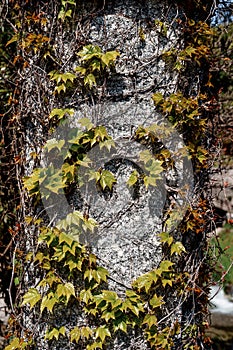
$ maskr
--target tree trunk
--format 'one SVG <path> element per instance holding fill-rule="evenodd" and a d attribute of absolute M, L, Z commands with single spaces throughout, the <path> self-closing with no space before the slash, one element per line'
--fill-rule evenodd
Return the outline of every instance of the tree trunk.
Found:
<path fill-rule="evenodd" d="M 198 204 L 207 201 L 205 192 L 207 167 L 200 168 L 189 156 L 186 146 L 189 142 L 195 144 L 193 130 L 189 131 L 190 126 L 175 129 L 165 117 L 162 110 L 154 107 L 160 94 L 166 98 L 181 91 L 183 98 L 195 97 L 201 92 L 208 79 L 207 64 L 190 59 L 177 61 L 175 50 L 187 47 L 188 34 L 184 30 L 183 24 L 192 13 L 194 21 L 202 20 L 206 14 L 203 9 L 193 6 L 191 10 L 169 1 L 79 1 L 77 5 L 64 1 L 62 6 L 58 1 L 26 3 L 19 8 L 15 7 L 19 21 L 18 28 L 18 49 L 16 62 L 19 66 L 14 99 L 12 104 L 17 125 L 14 132 L 16 140 L 15 155 L 20 157 L 17 167 L 17 177 L 21 203 L 18 219 L 21 224 L 21 233 L 16 237 L 15 254 L 21 262 L 23 271 L 18 271 L 21 281 L 16 300 L 16 305 L 24 298 L 24 305 L 20 311 L 17 306 L 13 310 L 18 336 L 30 345 L 30 335 L 34 341 L 30 348 L 41 349 L 96 349 L 101 342 L 104 349 L 182 349 L 186 346 L 201 346 L 203 315 L 206 311 L 208 275 L 206 248 L 206 237 L 208 221 L 191 223 L 188 228 L 187 222 L 207 208 Z M 41 180 L 37 197 L 29 195 L 23 185 L 22 178 L 31 174 L 36 167 L 41 171 L 51 166 L 57 171 L 64 165 L 69 150 L 71 166 L 77 144 L 74 134 L 84 132 L 84 127 L 88 128 L 88 121 L 81 118 L 88 118 L 93 124 L 89 131 L 105 125 L 108 136 L 102 130 L 91 146 L 85 148 L 85 154 L 92 160 L 88 164 L 80 163 L 76 171 L 79 182 L 72 181 L 63 190 L 54 191 Z M 132 304 L 119 321 L 119 328 L 111 317 L 106 321 L 100 304 L 92 302 L 92 308 L 98 310 L 92 314 L 81 290 L 90 290 L 95 297 L 107 290 L 114 291 L 121 300 L 127 299 L 127 292 L 137 292 L 149 314 L 157 315 L 158 323 L 153 328 L 143 323 L 139 304 Z M 36 219 L 42 219 L 49 229 L 65 227 L 69 237 L 86 246 L 81 268 L 67 273 L 66 263 L 57 255 L 52 263 L 37 254 L 42 250 L 47 257 L 60 246 L 45 245 L 46 238 L 38 245 L 38 236 L 40 229 L 45 238 L 45 230 Z M 76 292 L 66 297 L 61 290 L 63 301 L 46 307 L 41 312 L 37 303 L 35 308 L 27 306 L 27 301 L 23 296 L 30 288 L 37 289 L 43 298 L 50 291 L 54 292 L 59 283 L 70 283 Z M 86 337 L 83 330 L 82 336 L 73 343 L 69 338 L 75 326 L 82 330 L 88 326 L 94 333 L 99 326 L 104 328 L 108 324 L 110 333 Z M 143 275 L 156 270 L 162 289 L 156 289 L 154 280 L 148 288 L 143 289 L 138 282 L 131 283 Z M 107 282 L 102 275 L 99 280 L 85 273 L 88 263 L 91 271 L 102 265 L 110 273 Z M 55 139 L 70 145 L 69 149 L 62 145 L 47 152 L 42 148 L 46 141 Z M 64 223 L 68 214 L 73 218 L 73 213 L 81 213 L 82 217 L 74 226 Z M 92 217 L 99 225 L 92 230 L 87 230 L 82 227 Z M 164 230 L 175 243 L 171 251 L 171 243 L 158 236 Z M 152 300 L 155 290 L 159 298 L 164 297 L 157 309 Z M 55 109 L 66 109 L 71 116 L 65 120 Z M 94 170 L 97 184 L 87 180 L 90 168 Z M 159 274 L 158 268 L 163 261 L 169 261 L 170 265 Z M 44 278 L 48 280 L 48 273 L 52 274 L 54 281 L 50 284 L 40 283 Z M 100 145 L 108 140 L 110 136 L 115 143 L 115 147 Z M 25 179 L 24 184 L 31 194 L 36 189 Z M 194 340 L 189 340 L 189 330 L 196 325 Z M 203 134 L 196 146 L 205 145 L 207 135 Z M 90 262 L 90 252 L 96 256 L 98 264 Z M 61 332 L 56 337 L 49 333 L 53 328 Z M 194 225 L 202 225 L 201 232 L 197 233 Z M 61 175 L 52 183 L 56 187 L 61 179 Z M 74 71 L 77 66 L 87 71 Z M 100 59 L 108 51 L 110 56 Z M 101 65 L 95 70 L 91 64 Z M 75 77 L 64 75 L 70 71 Z M 203 269 L 207 269 L 207 276 L 203 276 Z M 90 56 L 91 50 L 96 59 Z M 73 132 L 73 145 L 70 140 Z M 96 287 L 91 284 L 95 279 Z M 59 118 L 62 122 L 57 126 Z"/>

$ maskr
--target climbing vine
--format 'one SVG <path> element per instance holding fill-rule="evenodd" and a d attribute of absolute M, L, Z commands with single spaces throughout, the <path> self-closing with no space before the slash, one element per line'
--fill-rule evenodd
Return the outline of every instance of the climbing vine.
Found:
<path fill-rule="evenodd" d="M 212 83 L 210 74 L 203 74 L 196 90 L 190 94 L 180 86 L 173 94 L 168 94 L 162 89 L 150 92 L 156 111 L 169 121 L 169 125 L 138 126 L 132 136 L 136 142 L 148 145 L 161 141 L 161 136 L 175 129 L 184 137 L 186 147 L 180 150 L 179 157 L 191 157 L 195 173 L 195 201 L 189 204 L 185 218 L 178 227 L 172 229 L 178 210 L 170 198 L 164 216 L 163 232 L 158 235 L 161 246 L 161 259 L 154 269 L 137 278 L 122 296 L 107 288 L 111 276 L 98 257 L 91 252 L 91 248 L 80 243 L 79 236 L 84 232 L 93 233 L 98 225 L 97 221 L 86 213 L 76 210 L 54 223 L 48 222 L 46 215 L 38 215 L 36 208 L 42 206 L 44 198 L 68 192 L 72 184 L 85 185 L 79 174 L 80 166 L 87 167 L 88 181 L 93 181 L 100 191 L 112 191 L 117 182 L 116 176 L 109 169 L 91 169 L 88 151 L 97 146 L 110 152 L 116 146 L 106 127 L 85 117 L 78 120 L 80 127 L 65 138 L 46 140 L 46 136 L 52 133 L 55 127 L 75 118 L 75 96 L 93 101 L 105 94 L 107 80 L 114 76 L 117 63 L 121 56 L 120 51 L 103 49 L 94 43 L 84 40 L 82 33 L 76 34 L 75 48 L 70 57 L 63 57 L 56 52 L 59 40 L 71 29 L 78 12 L 76 1 L 65 1 L 50 5 L 60 29 L 60 39 L 56 35 L 44 13 L 47 9 L 45 4 L 35 10 L 29 0 L 21 7 L 17 1 L 11 3 L 11 19 L 15 33 L 6 45 L 17 45 L 17 54 L 14 61 L 20 65 L 18 73 L 27 76 L 36 65 L 36 77 L 43 73 L 44 80 L 39 83 L 47 86 L 41 95 L 40 85 L 37 90 L 41 100 L 40 107 L 44 117 L 38 116 L 34 128 L 40 127 L 43 136 L 36 134 L 36 151 L 30 152 L 30 161 L 34 160 L 36 165 L 29 174 L 22 169 L 18 175 L 19 191 L 26 192 L 19 216 L 24 219 L 22 232 L 30 232 L 35 243 L 27 242 L 15 247 L 15 256 L 18 263 L 12 271 L 19 290 L 10 323 L 9 342 L 5 350 L 34 348 L 36 331 L 22 326 L 22 311 L 29 319 L 31 312 L 37 324 L 41 318 L 49 320 L 43 339 L 52 346 L 58 341 L 65 339 L 79 348 L 89 350 L 109 348 L 119 334 L 142 330 L 147 344 L 152 349 L 200 349 L 205 342 L 204 335 L 205 324 L 203 316 L 207 311 L 209 273 L 206 243 L 209 221 L 207 214 L 209 207 L 208 198 L 197 189 L 206 184 L 208 170 L 211 165 L 210 152 L 210 119 L 213 112 L 211 91 Z M 180 82 L 191 67 L 196 72 L 210 64 L 210 43 L 212 32 L 207 22 L 186 18 L 182 12 L 182 18 L 175 20 L 182 33 L 182 46 L 163 51 L 161 55 L 167 69 L 178 75 Z M 147 173 L 143 175 L 134 170 L 127 180 L 127 186 L 134 187 L 140 180 L 146 189 L 156 186 L 163 173 L 174 170 L 173 154 L 164 147 L 158 151 L 148 149 L 138 154 L 138 158 L 142 162 Z M 22 140 L 18 141 L 17 151 L 23 148 L 27 126 L 33 116 L 32 110 L 27 114 L 21 96 L 28 89 L 17 85 L 8 103 L 15 112 L 15 118 L 21 118 Z M 53 320 L 61 315 L 61 310 L 66 311 L 77 309 L 82 317 L 82 325 L 58 325 Z M 62 167 L 57 169 L 51 163 L 38 167 L 42 151 L 40 146 L 43 142 L 44 158 L 63 159 Z M 164 40 L 168 35 L 167 22 L 155 20 L 152 26 Z M 27 269 L 36 276 L 36 283 L 25 283 Z M 141 26 L 138 33 L 141 43 L 146 43 L 146 33 Z M 23 151 L 20 159 L 24 164 Z M 65 47 L 63 54 L 67 56 Z"/>

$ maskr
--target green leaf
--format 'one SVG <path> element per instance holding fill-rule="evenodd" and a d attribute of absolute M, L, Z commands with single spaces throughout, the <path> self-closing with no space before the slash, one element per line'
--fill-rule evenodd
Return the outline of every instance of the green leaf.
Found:
<path fill-rule="evenodd" d="M 40 308 L 41 314 L 46 307 L 51 313 L 53 312 L 53 308 L 56 303 L 58 303 L 58 300 L 53 293 L 50 293 L 50 294 L 43 297 Z"/>
<path fill-rule="evenodd" d="M 90 230 L 92 232 L 94 232 L 94 230 L 98 225 L 97 221 L 96 220 L 92 218 L 87 218 L 89 219 L 85 219 L 82 225 L 82 227 L 85 231 Z"/>
<path fill-rule="evenodd" d="M 82 327 L 81 330 L 81 335 L 87 339 L 87 340 L 91 337 L 93 332 L 92 331 L 89 327 Z"/>
<path fill-rule="evenodd" d="M 89 344 L 86 346 L 86 350 L 91 350 L 102 349 L 103 347 L 103 346 L 102 342 L 95 342 L 91 344 Z"/>
<path fill-rule="evenodd" d="M 172 243 L 171 250 L 171 255 L 175 254 L 175 253 L 179 255 L 183 254 L 182 253 L 182 252 L 186 252 L 186 251 L 182 243 L 181 242 L 177 242 L 173 244 Z"/>
<path fill-rule="evenodd" d="M 92 61 L 92 64 L 91 62 L 90 67 L 93 73 L 95 70 L 100 71 L 101 71 L 102 66 L 100 61 L 99 58 L 95 59 L 95 57 Z"/>
<path fill-rule="evenodd" d="M 117 182 L 115 177 L 114 176 L 111 172 L 107 170 L 103 170 L 101 173 L 100 181 L 99 181 L 101 186 L 103 190 L 107 187 L 111 190 L 113 185 L 113 184 Z"/>
<path fill-rule="evenodd" d="M 90 88 L 92 88 L 92 86 L 96 86 L 96 81 L 95 76 L 91 73 L 89 74 L 86 76 L 85 75 L 84 81 L 84 85 L 89 85 Z"/>
<path fill-rule="evenodd" d="M 146 176 L 143 178 L 144 182 L 144 183 L 147 189 L 149 185 L 153 186 L 153 187 L 157 186 L 157 180 L 161 178 L 160 177 Z"/>
<path fill-rule="evenodd" d="M 91 44 L 84 46 L 82 50 L 77 53 L 77 54 L 81 59 L 83 61 L 87 61 L 93 58 L 94 57 L 98 57 L 100 58 L 102 54 L 101 49 L 97 46 L 95 46 Z"/>
<path fill-rule="evenodd" d="M 74 285 L 70 282 L 68 282 L 64 284 L 58 284 L 57 288 L 56 293 L 59 298 L 62 296 L 65 296 L 66 298 L 66 302 L 67 304 L 69 300 L 72 295 L 75 297 L 75 292 Z"/>
<path fill-rule="evenodd" d="M 76 341 L 74 342 L 78 343 L 81 336 L 81 331 L 79 327 L 74 327 L 70 332 L 70 340 L 71 342 Z"/>
<path fill-rule="evenodd" d="M 64 109 L 60 109 L 56 108 L 54 109 L 53 109 L 49 115 L 49 119 L 51 119 L 56 116 L 57 116 L 59 120 L 61 119 L 67 114 L 71 116 L 75 115 L 74 114 L 74 110 L 72 109 L 67 109 L 69 108 Z"/>
<path fill-rule="evenodd" d="M 143 320 L 143 323 L 141 324 L 147 324 L 150 329 L 152 326 L 156 326 L 157 324 L 157 317 L 155 315 L 151 314 L 146 314 Z"/>
<path fill-rule="evenodd" d="M 162 104 L 161 103 L 164 99 L 163 95 L 161 94 L 163 93 L 158 93 L 160 92 L 153 94 L 152 98 L 154 101 L 156 105 Z"/>
<path fill-rule="evenodd" d="M 22 347 L 22 341 L 17 337 L 15 338 L 13 338 L 13 339 L 8 346 L 5 347 L 4 350 L 12 350 L 21 349 L 25 347 Z"/>
<path fill-rule="evenodd" d="M 158 175 L 163 171 L 163 167 L 161 166 L 162 162 L 163 161 L 156 160 L 152 158 L 149 162 L 148 160 L 145 167 L 150 173 L 151 178 L 152 177 L 156 177 Z"/>
<path fill-rule="evenodd" d="M 71 235 L 64 234 L 66 233 L 61 232 L 59 235 L 59 244 L 63 243 L 64 242 L 68 244 L 70 247 L 74 241 L 70 236 Z"/>
<path fill-rule="evenodd" d="M 99 277 L 99 281 L 103 281 L 106 282 L 107 280 L 107 276 L 109 275 L 108 270 L 107 270 L 104 268 L 100 266 L 98 266 L 97 269 L 97 276 Z"/>
<path fill-rule="evenodd" d="M 162 283 L 163 287 L 166 287 L 167 284 L 172 287 L 173 281 L 170 279 L 162 279 Z"/>
<path fill-rule="evenodd" d="M 138 180 L 139 175 L 137 171 L 135 169 L 131 174 L 127 182 L 127 185 L 130 187 L 136 184 Z"/>
<path fill-rule="evenodd" d="M 147 273 L 137 278 L 133 285 L 139 289 L 140 292 L 143 288 L 144 288 L 147 294 L 153 283 L 157 281 L 158 277 L 157 274 L 154 279 L 149 273 Z"/>
<path fill-rule="evenodd" d="M 111 63 L 115 61 L 116 59 L 120 54 L 116 51 L 109 51 L 104 54 L 102 54 L 101 59 L 103 63 L 107 66 Z"/>
<path fill-rule="evenodd" d="M 192 54 L 196 54 L 197 49 L 191 46 L 188 46 L 185 50 L 186 56 L 187 54 L 190 58 L 192 55 Z"/>
<path fill-rule="evenodd" d="M 65 140 L 59 140 L 59 141 L 54 138 L 53 139 L 47 140 L 47 141 L 44 147 L 48 152 L 55 148 L 57 148 L 60 152 L 65 143 Z"/>
<path fill-rule="evenodd" d="M 110 319 L 115 319 L 116 315 L 115 317 L 115 312 L 113 311 L 104 310 L 101 317 L 102 318 L 108 323 Z"/>
<path fill-rule="evenodd" d="M 61 74 L 61 79 L 65 84 L 68 80 L 71 81 L 73 84 L 74 79 L 76 79 L 76 75 L 72 73 L 68 72 Z"/>
<path fill-rule="evenodd" d="M 162 301 L 163 297 L 161 296 L 158 297 L 155 293 L 154 296 L 150 299 L 149 304 L 154 308 L 160 307 L 163 303 L 164 305 L 163 299 Z"/>
<path fill-rule="evenodd" d="M 58 194 L 60 190 L 66 187 L 66 185 L 63 180 L 62 173 L 62 171 L 60 170 L 57 171 L 52 174 L 49 174 L 48 172 L 46 180 L 44 183 L 44 188 L 48 189 L 50 192 Z"/>
<path fill-rule="evenodd" d="M 154 158 L 153 157 L 152 153 L 148 150 L 144 150 L 140 152 L 139 156 L 140 160 L 144 162 L 146 164 L 150 162 L 152 162 L 150 161 Z"/>
<path fill-rule="evenodd" d="M 113 140 L 111 139 L 107 139 L 109 140 L 105 140 L 99 143 L 100 150 L 104 147 L 105 147 L 109 150 L 107 151 L 110 151 L 112 147 L 115 147 L 115 144 Z"/>
<path fill-rule="evenodd" d="M 60 91 L 66 92 L 66 88 L 65 83 L 64 85 L 63 83 L 55 87 L 54 93 L 55 92 L 57 92 L 59 94 L 62 92 Z"/>
<path fill-rule="evenodd" d="M 21 305 L 22 306 L 29 303 L 30 304 L 30 308 L 31 308 L 41 299 L 41 295 L 40 294 L 36 288 L 30 288 L 27 293 L 23 296 L 23 301 Z"/>
<path fill-rule="evenodd" d="M 170 267 L 174 265 L 174 263 L 168 260 L 165 260 L 161 262 L 159 266 L 159 267 L 163 272 L 167 272 L 170 271 Z"/>
<path fill-rule="evenodd" d="M 45 339 L 52 340 L 54 337 L 57 341 L 58 339 L 60 334 L 61 335 L 65 336 L 65 332 L 66 330 L 64 326 L 61 327 L 59 328 L 61 329 L 54 328 L 50 331 L 47 332 L 45 336 Z"/>
<path fill-rule="evenodd" d="M 105 127 L 101 125 L 102 126 L 97 126 L 95 129 L 95 140 L 100 141 L 105 141 L 103 140 L 108 139 L 108 136 L 107 131 Z"/>
<path fill-rule="evenodd" d="M 82 75 L 86 75 L 86 73 L 87 69 L 81 66 L 77 66 L 75 69 L 76 72 Z"/>
<path fill-rule="evenodd" d="M 168 234 L 170 233 L 164 232 L 163 232 L 157 236 L 161 237 L 160 238 L 161 243 L 167 243 L 169 247 L 171 245 L 173 241 L 173 237 Z"/>
<path fill-rule="evenodd" d="M 87 290 L 83 289 L 80 293 L 79 298 L 80 296 L 80 300 L 86 304 L 90 301 L 88 300 L 91 300 L 93 296 L 91 290 L 89 289 Z"/>
<path fill-rule="evenodd" d="M 119 318 L 113 321 L 113 328 L 115 332 L 118 330 L 120 330 L 126 333 L 127 333 L 127 326 L 126 322 L 122 320 Z"/>
<path fill-rule="evenodd" d="M 104 342 L 106 337 L 111 337 L 111 333 L 110 333 L 109 329 L 104 326 L 101 326 L 97 328 L 96 331 L 96 339 L 100 338 L 102 342 Z"/>
<path fill-rule="evenodd" d="M 84 117 L 80 119 L 79 118 L 78 122 L 81 126 L 85 127 L 88 131 L 92 129 L 94 126 L 94 124 L 90 121 L 91 120 L 85 117 Z"/>
<path fill-rule="evenodd" d="M 122 303 L 122 301 L 118 296 L 116 292 L 104 290 L 102 294 L 103 295 L 103 299 L 112 305 L 112 308 L 114 308 L 118 306 Z"/>
<path fill-rule="evenodd" d="M 134 313 L 138 318 L 139 314 L 139 310 L 140 311 L 136 305 L 132 303 L 129 299 L 126 299 L 123 303 L 121 308 L 122 312 L 124 309 L 124 311 L 129 310 Z"/>
<path fill-rule="evenodd" d="M 31 175 L 23 178 L 23 182 L 25 187 L 30 193 L 30 195 L 37 193 L 38 193 L 39 189 L 38 185 L 43 183 L 41 182 L 43 182 L 47 176 L 47 175 L 44 169 L 36 169 L 38 168 L 34 169 Z"/>

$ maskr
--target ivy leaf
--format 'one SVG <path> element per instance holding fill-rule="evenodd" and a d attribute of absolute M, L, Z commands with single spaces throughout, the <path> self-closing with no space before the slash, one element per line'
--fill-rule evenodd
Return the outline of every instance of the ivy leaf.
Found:
<path fill-rule="evenodd" d="M 111 63 L 115 61 L 116 59 L 120 54 L 116 51 L 109 51 L 104 54 L 102 54 L 101 59 L 103 63 L 107 66 Z"/>
<path fill-rule="evenodd" d="M 149 290 L 154 282 L 156 282 L 158 278 L 156 274 L 156 279 L 152 278 L 151 277 L 148 273 L 137 278 L 133 285 L 139 289 L 140 292 L 143 288 L 144 288 L 147 294 Z"/>
<path fill-rule="evenodd" d="M 154 295 L 150 301 L 151 302 L 149 302 L 152 307 L 155 308 L 160 307 L 163 303 L 164 305 L 163 299 L 162 301 L 163 297 L 161 296 L 158 297 L 155 293 Z"/>
<path fill-rule="evenodd" d="M 135 169 L 131 174 L 127 182 L 127 185 L 130 187 L 137 183 L 139 174 L 138 173 Z"/>
<path fill-rule="evenodd" d="M 58 191 L 62 189 L 67 186 L 66 185 L 63 181 L 62 175 L 62 171 L 60 170 L 59 170 L 53 174 L 48 174 L 45 184 L 44 182 L 44 187 L 50 191 L 57 194 L 60 192 Z"/>
<path fill-rule="evenodd" d="M 96 70 L 99 71 L 101 71 L 101 67 L 102 67 L 101 63 L 99 59 L 93 59 L 91 64 L 90 66 L 93 72 Z"/>
<path fill-rule="evenodd" d="M 53 109 L 49 115 L 49 119 L 51 119 L 56 116 L 57 116 L 59 121 L 61 119 L 67 114 L 71 116 L 75 115 L 74 114 L 74 111 L 75 110 L 66 108 L 64 109 L 60 109 L 56 108 L 54 109 Z"/>
<path fill-rule="evenodd" d="M 126 299 L 123 303 L 122 308 L 121 306 L 121 310 L 127 310 L 127 309 L 131 311 L 138 317 L 139 315 L 139 311 L 140 311 L 137 306 L 132 303 L 129 299 Z"/>
<path fill-rule="evenodd" d="M 64 242 L 68 244 L 70 246 L 72 245 L 73 241 L 73 239 L 69 236 L 71 235 L 68 235 L 63 232 L 62 231 L 59 235 L 59 244 L 60 244 Z"/>
<path fill-rule="evenodd" d="M 161 237 L 160 238 L 161 243 L 167 243 L 169 247 L 171 245 L 173 241 L 173 237 L 168 234 L 170 233 L 164 232 L 163 232 L 157 236 Z"/>
<path fill-rule="evenodd" d="M 85 219 L 82 225 L 82 226 L 85 231 L 90 230 L 92 232 L 94 232 L 94 230 L 98 225 L 97 221 L 96 220 L 92 218 L 87 218 L 89 219 Z"/>
<path fill-rule="evenodd" d="M 62 84 L 59 85 L 55 87 L 54 93 L 55 92 L 57 92 L 59 95 L 62 91 L 65 92 L 66 90 L 66 85 L 62 83 Z"/>
<path fill-rule="evenodd" d="M 191 46 L 188 46 L 185 50 L 186 55 L 190 57 L 193 55 L 191 54 L 196 54 L 197 49 Z"/>
<path fill-rule="evenodd" d="M 142 151 L 141 151 L 139 156 L 140 160 L 144 162 L 145 164 L 149 163 L 152 159 L 153 157 L 152 153 L 148 150 L 144 150 Z"/>
<path fill-rule="evenodd" d="M 62 172 L 63 172 L 65 177 L 68 181 L 72 181 L 74 179 L 75 173 L 76 168 L 75 165 L 71 165 L 68 163 L 63 163 L 62 168 Z M 64 180 L 65 182 L 65 179 Z"/>
<path fill-rule="evenodd" d="M 58 284 L 56 292 L 58 297 L 65 296 L 66 298 L 66 302 L 67 304 L 69 300 L 72 295 L 75 297 L 75 292 L 74 285 L 70 282 L 68 282 L 64 284 Z"/>
<path fill-rule="evenodd" d="M 79 327 L 74 327 L 70 332 L 70 340 L 71 342 L 76 341 L 74 342 L 78 343 L 81 336 L 81 332 Z"/>
<path fill-rule="evenodd" d="M 155 315 L 151 314 L 146 314 L 143 320 L 143 323 L 141 324 L 147 324 L 150 329 L 152 326 L 156 326 L 157 324 L 157 317 Z"/>
<path fill-rule="evenodd" d="M 64 326 L 63 326 L 61 327 L 59 328 L 61 329 L 53 328 L 51 331 L 47 332 L 47 334 L 45 336 L 46 339 L 51 340 L 54 338 L 57 340 L 58 340 L 60 334 L 64 336 L 65 336 L 65 330 L 66 330 Z"/>
<path fill-rule="evenodd" d="M 148 170 L 150 172 L 150 176 L 152 177 L 156 177 L 158 175 L 163 171 L 163 167 L 161 166 L 162 162 L 163 161 L 156 160 L 152 158 L 149 162 L 148 161 L 145 167 L 147 171 Z"/>
<path fill-rule="evenodd" d="M 99 141 L 103 141 L 108 138 L 108 136 L 106 128 L 103 126 L 99 126 L 95 128 L 95 140 Z"/>
<path fill-rule="evenodd" d="M 41 299 L 41 295 L 40 294 L 36 288 L 30 288 L 28 292 L 23 296 L 23 301 L 21 305 L 22 306 L 29 303 L 30 305 L 30 309 Z"/>
<path fill-rule="evenodd" d="M 153 94 L 152 98 L 157 106 L 158 105 L 164 100 L 163 94 L 162 96 L 162 93 L 158 93 L 160 92 Z"/>
<path fill-rule="evenodd" d="M 105 147 L 109 150 L 107 151 L 110 151 L 112 147 L 115 147 L 115 144 L 113 140 L 111 139 L 107 139 L 109 140 L 105 140 L 99 143 L 100 150 L 104 147 Z"/>
<path fill-rule="evenodd" d="M 115 312 L 111 311 L 111 312 L 107 310 L 103 310 L 105 311 L 102 313 L 101 319 L 102 318 L 108 323 L 110 319 L 115 319 L 116 315 L 115 317 Z"/>
<path fill-rule="evenodd" d="M 77 53 L 78 56 L 82 58 L 80 59 L 83 61 L 87 61 L 93 58 L 94 57 L 100 57 L 102 53 L 100 48 L 97 46 L 95 46 L 91 44 L 89 45 L 84 46 L 82 50 Z"/>
<path fill-rule="evenodd" d="M 40 308 L 41 314 L 46 307 L 51 313 L 52 313 L 54 305 L 58 302 L 58 299 L 53 295 L 55 294 L 51 293 L 50 294 L 43 297 Z"/>
<path fill-rule="evenodd" d="M 81 330 L 81 335 L 87 339 L 88 340 L 92 335 L 92 330 L 88 327 L 82 327 Z"/>
<path fill-rule="evenodd" d="M 61 74 L 61 79 L 65 84 L 68 80 L 71 81 L 73 84 L 74 79 L 76 79 L 76 75 L 72 73 L 68 72 Z"/>
<path fill-rule="evenodd" d="M 122 301 L 115 292 L 111 291 L 104 290 L 102 294 L 103 296 L 103 300 L 106 301 L 111 304 L 112 308 L 115 308 L 122 304 Z"/>
<path fill-rule="evenodd" d="M 90 121 L 91 120 L 85 117 L 84 117 L 80 119 L 79 118 L 78 122 L 81 126 L 85 127 L 88 131 L 92 129 L 94 126 L 94 124 Z"/>
<path fill-rule="evenodd" d="M 28 342 L 21 341 L 23 340 L 18 338 L 18 337 L 14 337 L 16 338 L 13 338 L 9 345 L 4 348 L 4 350 L 14 350 L 19 349 L 21 350 L 25 348 L 28 348 Z"/>
<path fill-rule="evenodd" d="M 161 262 L 159 267 L 163 272 L 167 272 L 170 271 L 170 267 L 174 265 L 174 263 L 168 260 L 165 260 Z"/>
<path fill-rule="evenodd" d="M 172 287 L 173 281 L 170 279 L 162 279 L 162 283 L 163 287 L 166 287 L 167 284 Z"/>
<path fill-rule="evenodd" d="M 109 329 L 104 326 L 100 326 L 100 327 L 96 329 L 96 339 L 99 338 L 100 338 L 103 343 L 104 341 L 107 336 L 110 337 L 111 337 L 111 333 L 110 333 Z"/>
<path fill-rule="evenodd" d="M 60 152 L 65 143 L 65 140 L 59 140 L 59 141 L 54 138 L 53 139 L 47 140 L 47 141 L 44 147 L 48 152 L 53 149 L 56 148 L 57 148 Z"/>
<path fill-rule="evenodd" d="M 179 255 L 181 255 L 182 252 L 186 252 L 186 251 L 182 243 L 181 242 L 177 242 L 173 244 L 172 243 L 171 250 L 171 255 L 173 255 L 175 253 Z"/>
<path fill-rule="evenodd" d="M 91 344 L 89 344 L 86 346 L 86 350 L 91 350 L 102 349 L 103 347 L 103 346 L 102 342 L 95 342 Z"/>
<path fill-rule="evenodd" d="M 144 183 L 147 189 L 149 185 L 154 186 L 154 188 L 157 184 L 157 180 L 161 177 L 146 176 L 145 176 L 143 180 L 144 180 Z"/>
<path fill-rule="evenodd" d="M 105 282 L 107 281 L 107 277 L 109 273 L 107 272 L 109 271 L 104 268 L 100 266 L 98 266 L 96 272 L 97 270 L 97 276 L 98 276 L 100 281 L 104 281 Z"/>
<path fill-rule="evenodd" d="M 115 333 L 118 330 L 120 330 L 126 333 L 127 333 L 127 325 L 125 321 L 120 319 L 119 317 L 118 319 L 114 320 L 113 322 L 113 326 Z"/>
<path fill-rule="evenodd" d="M 84 81 L 84 85 L 89 85 L 90 89 L 92 86 L 96 86 L 96 81 L 95 76 L 91 73 L 89 74 L 86 76 L 85 75 Z"/>
<path fill-rule="evenodd" d="M 17 34 L 13 35 L 13 37 L 6 43 L 6 47 L 7 46 L 14 42 L 18 41 L 20 36 L 18 32 Z"/>
<path fill-rule="evenodd" d="M 83 301 L 86 305 L 89 301 L 90 300 L 91 300 L 93 295 L 92 294 L 90 289 L 86 290 L 85 289 L 81 291 L 79 296 L 81 301 Z"/>
<path fill-rule="evenodd" d="M 103 170 L 101 174 L 100 180 L 99 181 L 101 186 L 103 190 L 107 187 L 111 190 L 113 185 L 113 184 L 117 182 L 115 177 L 114 176 L 111 172 L 107 170 Z"/>
<path fill-rule="evenodd" d="M 86 75 L 86 73 L 87 69 L 81 66 L 77 66 L 75 69 L 76 72 L 82 75 Z"/>

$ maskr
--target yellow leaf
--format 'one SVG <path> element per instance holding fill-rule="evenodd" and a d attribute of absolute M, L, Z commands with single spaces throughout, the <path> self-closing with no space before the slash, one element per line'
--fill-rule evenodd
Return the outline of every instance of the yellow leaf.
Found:
<path fill-rule="evenodd" d="M 41 299 L 41 295 L 40 294 L 36 288 L 30 288 L 28 292 L 23 296 L 23 301 L 21 305 L 22 306 L 29 303 L 30 304 L 30 308 L 31 308 Z"/>

